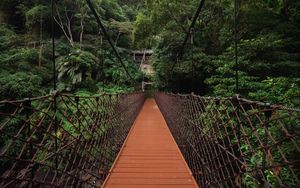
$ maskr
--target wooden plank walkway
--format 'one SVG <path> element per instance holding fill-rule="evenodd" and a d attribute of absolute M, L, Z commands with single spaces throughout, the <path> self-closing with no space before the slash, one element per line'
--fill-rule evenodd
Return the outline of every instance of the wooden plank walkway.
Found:
<path fill-rule="evenodd" d="M 145 103 L 130 132 L 111 170 L 109 175 L 104 183 L 103 187 L 108 188 L 187 188 L 193 188 L 198 187 L 189 168 L 186 163 L 168 128 L 166 123 L 154 99 L 148 99 Z"/>

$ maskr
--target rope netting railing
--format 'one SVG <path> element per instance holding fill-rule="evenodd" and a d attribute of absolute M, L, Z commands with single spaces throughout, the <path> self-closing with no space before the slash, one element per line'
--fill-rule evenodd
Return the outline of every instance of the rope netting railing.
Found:
<path fill-rule="evenodd" d="M 94 97 L 79 97 L 71 95 L 57 94 L 36 98 L 17 101 L 0 101 L 0 187 L 100 187 L 105 179 L 134 121 L 144 102 L 145 98 L 144 93 L 130 93 L 128 94 L 103 95 Z"/>
<path fill-rule="evenodd" d="M 239 97 L 223 98 L 218 98 L 204 97 L 193 95 L 185 95 L 161 93 L 157 93 L 155 97 L 158 104 L 178 145 L 191 169 L 196 180 L 201 187 L 300 187 L 300 110 L 251 101 Z"/>

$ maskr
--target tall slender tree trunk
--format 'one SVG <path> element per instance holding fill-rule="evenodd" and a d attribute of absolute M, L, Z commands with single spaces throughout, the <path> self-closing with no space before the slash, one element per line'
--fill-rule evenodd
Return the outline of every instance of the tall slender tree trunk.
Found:
<path fill-rule="evenodd" d="M 3 10 L 0 10 L 0 23 L 5 23 L 7 15 L 6 14 Z"/>
<path fill-rule="evenodd" d="M 81 26 L 80 37 L 80 50 L 82 47 L 83 40 L 84 28 L 84 13 L 81 13 L 80 28 Z"/>
<path fill-rule="evenodd" d="M 72 47 L 74 47 L 74 43 L 72 31 L 71 26 L 71 22 L 73 18 L 72 16 L 71 19 L 68 15 L 66 8 L 65 8 L 64 12 L 65 10 L 65 16 L 67 20 L 67 23 L 65 24 L 63 23 L 61 14 L 60 13 L 56 4 L 56 8 L 57 18 L 55 15 L 54 19 L 55 21 L 59 26 L 63 32 L 65 36 L 69 42 Z"/>
<path fill-rule="evenodd" d="M 119 31 L 115 42 L 115 46 L 117 46 L 119 38 L 120 38 L 121 34 L 121 32 Z"/>

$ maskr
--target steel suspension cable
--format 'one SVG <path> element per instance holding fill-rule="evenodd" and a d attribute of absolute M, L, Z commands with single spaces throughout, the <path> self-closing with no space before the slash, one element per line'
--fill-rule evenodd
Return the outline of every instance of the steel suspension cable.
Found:
<path fill-rule="evenodd" d="M 237 31 L 238 33 L 237 20 L 237 13 L 238 9 L 237 0 L 234 0 L 234 46 L 235 62 L 235 73 L 236 89 L 236 93 L 239 93 L 239 75 L 238 71 L 239 67 L 238 58 L 238 35 Z"/>
<path fill-rule="evenodd" d="M 54 0 L 51 0 L 51 17 L 52 15 L 51 22 L 52 41 L 52 53 L 53 71 L 53 106 L 52 108 L 55 113 L 57 110 L 57 90 L 56 92 L 57 86 L 57 80 L 56 66 L 55 47 L 55 36 L 54 34 L 55 32 L 54 8 Z M 53 124 L 54 132 L 57 133 L 58 128 L 56 116 L 55 116 L 53 120 Z M 58 147 L 58 139 L 59 138 L 55 137 L 54 146 L 55 144 L 55 150 L 57 153 Z M 58 162 L 59 160 L 57 155 L 55 158 L 55 164 L 56 170 L 58 167 Z"/>
<path fill-rule="evenodd" d="M 54 22 L 54 0 L 51 0 L 51 16 L 52 16 L 51 20 L 51 24 L 52 40 L 52 65 L 53 63 L 52 67 L 53 71 L 52 69 L 53 79 L 53 88 L 55 92 L 56 88 L 56 65 L 55 48 L 55 42 L 54 29 L 55 31 Z"/>
<path fill-rule="evenodd" d="M 173 72 L 175 67 L 178 62 L 182 57 L 184 53 L 185 47 L 187 43 L 187 42 L 191 35 L 193 30 L 194 30 L 195 25 L 198 18 L 204 5 L 205 1 L 206 0 L 200 0 L 200 2 L 196 12 L 193 18 L 193 20 L 190 26 L 183 43 L 182 43 L 179 53 L 177 55 L 177 60 L 173 65 L 171 71 L 172 74 Z"/>
<path fill-rule="evenodd" d="M 135 82 L 135 81 L 127 69 L 127 68 L 124 63 L 122 59 L 117 51 L 104 26 L 97 12 L 94 7 L 93 3 L 89 0 L 86 0 L 87 3 L 98 24 L 100 27 L 104 35 L 108 41 L 118 60 L 121 65 L 124 69 L 126 73 L 129 77 L 131 80 L 131 81 Z"/>

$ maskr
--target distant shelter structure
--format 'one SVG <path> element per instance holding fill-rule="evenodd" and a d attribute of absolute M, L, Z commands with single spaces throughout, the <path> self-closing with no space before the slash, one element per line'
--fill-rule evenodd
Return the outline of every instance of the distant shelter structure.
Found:
<path fill-rule="evenodd" d="M 146 49 L 144 50 L 136 50 L 132 51 L 133 58 L 138 64 L 139 62 L 140 69 L 144 74 L 142 84 L 142 90 L 145 91 L 146 86 L 148 85 L 152 85 L 154 84 L 145 78 L 145 76 L 150 77 L 152 77 L 154 74 L 154 72 L 152 64 L 152 60 L 153 50 Z"/>

